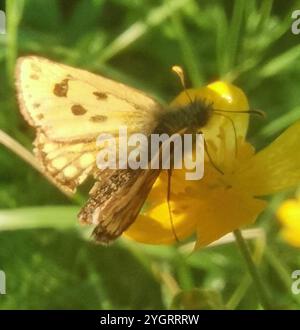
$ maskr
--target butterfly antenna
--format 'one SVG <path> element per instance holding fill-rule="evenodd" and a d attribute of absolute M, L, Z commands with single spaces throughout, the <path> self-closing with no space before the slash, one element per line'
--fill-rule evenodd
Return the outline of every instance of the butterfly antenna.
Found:
<path fill-rule="evenodd" d="M 168 178 L 167 195 L 167 200 L 169 215 L 170 220 L 171 224 L 172 231 L 175 238 L 178 243 L 180 241 L 176 233 L 174 225 L 172 212 L 170 203 L 171 191 L 171 185 L 172 169 L 169 169 L 168 172 Z"/>
<path fill-rule="evenodd" d="M 232 119 L 232 118 L 224 114 L 224 113 L 241 114 L 248 114 L 257 115 L 263 118 L 266 118 L 266 116 L 265 112 L 257 109 L 243 110 L 231 110 L 217 109 L 213 109 L 213 114 L 216 115 L 222 116 L 228 120 L 229 120 L 232 126 L 234 132 L 235 138 L 235 154 L 237 157 L 237 135 L 236 128 Z"/>
<path fill-rule="evenodd" d="M 183 71 L 182 67 L 175 65 L 172 67 L 172 71 L 179 77 L 181 85 L 182 85 L 184 91 L 191 103 L 193 103 L 193 101 L 190 94 L 189 93 L 186 87 L 184 71 Z"/>
<path fill-rule="evenodd" d="M 242 110 L 236 110 L 238 111 L 232 110 L 214 109 L 213 110 L 213 111 L 218 112 L 232 113 L 241 114 L 250 114 L 257 115 L 263 118 L 266 118 L 266 113 L 263 111 L 258 109 Z"/>

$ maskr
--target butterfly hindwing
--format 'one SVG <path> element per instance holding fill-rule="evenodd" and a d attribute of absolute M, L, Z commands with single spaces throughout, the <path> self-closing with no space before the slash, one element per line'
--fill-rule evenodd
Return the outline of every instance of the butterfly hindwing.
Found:
<path fill-rule="evenodd" d="M 140 170 L 124 169 L 125 170 L 108 171 L 101 175 L 101 181 L 96 182 L 90 193 L 90 198 L 79 214 L 79 218 L 82 223 L 92 224 L 96 226 L 93 232 L 93 236 L 97 242 L 106 244 L 112 241 L 121 235 L 132 223 L 136 218 L 142 207 L 146 198 L 149 193 L 152 186 L 159 174 L 159 170 Z"/>
<path fill-rule="evenodd" d="M 75 192 L 77 186 L 81 184 L 88 176 L 96 170 L 96 162 L 97 152 L 96 143 L 92 141 L 90 142 L 74 142 L 70 143 L 64 142 L 54 142 L 48 139 L 43 132 L 38 130 L 37 136 L 34 142 L 34 152 L 42 167 L 55 181 L 61 188 L 67 191 Z"/>

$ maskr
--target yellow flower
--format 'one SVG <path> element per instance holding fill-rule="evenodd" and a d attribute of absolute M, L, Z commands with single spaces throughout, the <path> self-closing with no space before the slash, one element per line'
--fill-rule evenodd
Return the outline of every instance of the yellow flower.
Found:
<path fill-rule="evenodd" d="M 231 117 L 234 122 L 237 137 L 236 141 L 232 124 L 228 118 L 218 115 L 213 116 L 209 124 L 202 129 L 211 157 L 224 174 L 219 173 L 212 164 L 206 158 L 204 169 L 204 178 L 198 181 L 186 181 L 184 170 L 174 170 L 172 177 L 171 206 L 173 218 L 173 224 L 177 237 L 182 240 L 196 233 L 197 237 L 196 247 L 201 247 L 240 227 L 253 223 L 266 206 L 266 202 L 259 197 L 272 194 L 300 183 L 300 155 L 298 143 L 298 136 L 300 128 L 300 121 L 288 129 L 271 144 L 256 154 L 254 148 L 245 140 L 248 127 L 249 116 L 245 114 L 224 113 L 227 117 Z M 171 226 L 166 197 L 167 193 L 167 173 L 161 173 L 150 194 L 141 213 L 124 235 L 137 241 L 152 244 L 170 244 L 177 241 Z M 214 109 L 222 109 L 232 111 L 246 110 L 249 108 L 246 96 L 240 89 L 230 84 L 219 81 L 199 89 L 192 89 L 188 91 L 191 97 L 203 98 L 214 103 Z M 172 103 L 181 106 L 189 101 L 186 93 L 181 93 Z"/>
<path fill-rule="evenodd" d="M 278 218 L 283 226 L 281 232 L 282 237 L 291 245 L 296 247 L 300 247 L 300 198 L 296 199 L 286 200 L 279 208 L 277 211 Z"/>

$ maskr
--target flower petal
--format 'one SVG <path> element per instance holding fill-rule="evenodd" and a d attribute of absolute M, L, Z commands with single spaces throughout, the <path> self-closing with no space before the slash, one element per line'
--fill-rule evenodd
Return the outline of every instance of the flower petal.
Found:
<path fill-rule="evenodd" d="M 174 229 L 177 237 L 182 240 L 196 232 L 197 232 L 197 247 L 206 245 L 237 228 L 252 223 L 260 212 L 265 208 L 266 202 L 258 199 L 254 199 L 249 195 L 240 191 L 235 190 L 229 187 L 225 187 L 224 183 L 218 181 L 217 177 L 221 175 L 207 164 L 205 177 L 200 181 L 189 181 L 185 180 L 185 170 L 174 170 L 172 178 L 172 185 L 171 206 L 173 218 Z M 167 177 L 166 173 L 162 173 L 159 179 L 159 183 L 153 189 L 147 201 L 145 213 L 139 216 L 134 224 L 127 230 L 126 235 L 135 240 L 140 242 L 152 244 L 170 244 L 176 242 L 175 236 L 171 225 L 166 198 Z"/>
<path fill-rule="evenodd" d="M 241 190 L 247 191 L 255 196 L 261 196 L 271 194 L 298 185 L 300 182 L 300 156 L 299 141 L 300 121 L 290 127 L 268 146 L 246 162 L 244 162 L 234 175 L 232 179 L 235 185 L 239 186 Z"/>
<path fill-rule="evenodd" d="M 197 237 L 196 248 L 202 247 L 218 239 L 228 233 L 243 226 L 251 224 L 255 221 L 259 213 L 267 206 L 265 201 L 253 198 L 249 195 L 237 190 L 222 188 L 214 191 L 213 195 L 210 197 L 205 206 L 198 210 L 199 218 L 197 228 Z"/>
<path fill-rule="evenodd" d="M 181 240 L 182 240 L 192 235 L 196 229 L 196 218 L 192 219 L 187 222 L 184 213 L 177 212 L 173 210 L 172 214 L 173 226 L 170 218 L 167 200 L 167 173 L 163 172 L 157 180 L 152 190 L 149 195 L 142 213 L 138 216 L 136 220 L 124 234 L 124 236 L 143 243 L 152 244 L 171 244 L 176 242 L 176 237 Z M 171 206 L 174 206 L 174 202 L 171 200 Z"/>
<path fill-rule="evenodd" d="M 300 247 L 300 200 L 288 200 L 283 203 L 277 211 L 277 216 L 282 225 L 281 235 L 285 241 L 286 241 L 291 245 L 296 247 Z"/>
<path fill-rule="evenodd" d="M 205 100 L 213 103 L 213 107 L 214 109 L 230 111 L 239 111 L 248 110 L 249 106 L 247 98 L 241 89 L 231 84 L 222 81 L 218 81 L 201 88 L 187 90 L 187 93 L 184 91 L 177 96 L 171 104 L 172 105 L 180 106 L 188 104 L 190 101 L 189 96 L 193 99 L 195 98 Z M 222 115 L 218 115 L 214 114 L 207 126 L 201 129 L 204 133 L 207 140 L 215 140 L 218 136 L 220 126 L 226 127 L 226 131 L 231 135 L 231 140 L 235 140 L 234 131 L 231 122 L 227 117 L 231 118 L 234 123 L 237 137 L 245 138 L 247 132 L 249 120 L 249 114 L 236 114 L 223 112 Z"/>

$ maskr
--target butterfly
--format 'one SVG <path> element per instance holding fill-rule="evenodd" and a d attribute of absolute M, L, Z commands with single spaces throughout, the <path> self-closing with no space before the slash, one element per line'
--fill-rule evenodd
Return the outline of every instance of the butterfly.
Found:
<path fill-rule="evenodd" d="M 118 138 L 118 127 L 127 126 L 128 134 L 142 133 L 148 136 L 154 132 L 172 134 L 176 132 L 193 132 L 207 124 L 214 110 L 213 105 L 201 100 L 191 99 L 187 105 L 178 107 L 164 107 L 152 98 L 140 91 L 110 79 L 76 68 L 53 62 L 47 59 L 35 56 L 26 56 L 18 59 L 16 69 L 16 81 L 17 95 L 21 112 L 27 122 L 36 129 L 36 138 L 34 142 L 34 152 L 44 171 L 65 191 L 72 192 L 90 176 L 94 176 L 95 182 L 89 194 L 89 198 L 81 210 L 78 216 L 81 223 L 94 225 L 93 237 L 100 243 L 108 243 L 119 237 L 136 219 L 155 181 L 160 173 L 159 169 L 100 169 L 95 165 L 98 149 L 96 139 L 100 133 L 108 133 Z"/>

